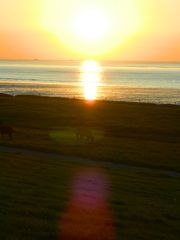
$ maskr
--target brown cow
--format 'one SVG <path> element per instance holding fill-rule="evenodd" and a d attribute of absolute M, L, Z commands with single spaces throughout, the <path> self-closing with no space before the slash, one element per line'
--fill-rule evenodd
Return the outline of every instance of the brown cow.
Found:
<path fill-rule="evenodd" d="M 14 129 L 13 128 L 9 126 L 1 125 L 0 128 L 1 138 L 5 138 L 3 137 L 8 136 L 10 140 L 11 138 L 12 140 L 13 132 L 14 134 Z"/>

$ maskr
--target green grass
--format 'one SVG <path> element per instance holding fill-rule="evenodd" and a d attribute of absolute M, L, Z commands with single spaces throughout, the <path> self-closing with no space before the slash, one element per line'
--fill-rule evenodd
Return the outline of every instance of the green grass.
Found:
<path fill-rule="evenodd" d="M 92 167 L 85 163 L 81 165 L 65 161 L 66 160 L 56 158 L 52 159 L 43 157 L 27 156 L 19 154 L 1 153 L 0 158 L 0 167 L 1 171 L 0 178 L 0 203 L 1 207 L 0 212 L 0 239 L 8 240 L 11 239 L 23 240 L 28 239 L 38 240 L 45 239 L 57 239 L 58 231 L 60 220 L 66 205 L 71 198 L 71 188 L 73 176 L 84 167 Z M 180 232 L 179 228 L 180 222 L 180 201 L 179 178 L 172 178 L 159 174 L 151 174 L 135 173 L 128 171 L 117 169 L 104 169 L 101 170 L 104 171 L 109 181 L 110 187 L 109 193 L 110 197 L 109 199 L 110 207 L 114 214 L 114 218 L 117 234 L 117 239 L 136 240 L 142 239 L 147 240 L 165 239 L 178 240 L 180 236 Z M 97 165 L 93 167 L 99 168 Z"/>
<path fill-rule="evenodd" d="M 0 119 L 3 123 L 14 127 L 15 131 L 13 140 L 0 139 L 0 145 L 17 146 L 23 148 L 40 150 L 50 152 L 56 152 L 73 156 L 80 156 L 105 161 L 145 166 L 153 168 L 166 169 L 180 171 L 180 106 L 108 102 L 99 101 L 89 105 L 85 101 L 56 98 L 24 96 L 10 97 L 0 96 Z M 84 167 L 89 167 L 85 161 L 83 167 L 79 164 L 68 162 L 62 159 L 30 156 L 26 156 L 22 154 L 0 153 L 0 235 L 0 239 L 15 240 L 34 239 L 57 239 L 60 220 L 67 202 L 71 199 L 70 188 L 74 174 Z M 160 174 L 145 174 L 119 169 L 110 169 L 104 169 L 110 183 L 110 205 L 113 212 L 117 231 L 117 239 L 149 240 L 153 239 L 178 240 L 180 236 L 180 205 L 179 178 L 173 178 Z M 76 140 L 75 131 L 78 126 L 88 127 L 92 131 L 95 137 L 95 143 L 80 142 Z"/>
<path fill-rule="evenodd" d="M 0 121 L 13 126 L 16 131 L 13 141 L 5 140 L 0 140 L 0 144 L 6 145 L 17 146 L 34 149 L 40 149 L 44 151 L 55 151 L 64 154 L 75 156 L 79 156 L 101 160 L 105 160 L 143 166 L 180 171 L 180 126 L 179 122 L 180 116 L 180 106 L 166 105 L 143 104 L 131 103 L 109 102 L 98 101 L 93 104 L 89 104 L 84 101 L 55 98 L 26 96 L 8 97 L 0 96 Z M 78 126 L 83 126 L 91 129 L 95 137 L 95 143 L 91 144 L 84 142 L 77 142 L 75 135 L 75 131 Z"/>
<path fill-rule="evenodd" d="M 1 207 L 0 220 L 1 224 L 0 233 L 0 239 L 56 239 L 55 237 L 57 230 L 57 226 L 59 217 L 67 197 L 67 189 L 69 178 L 71 174 L 71 167 L 67 164 L 59 163 L 50 159 L 41 159 L 33 157 L 26 157 L 16 154 L 18 155 L 3 154 L 5 155 L 0 157 L 1 173 L 0 179 L 1 197 Z"/>

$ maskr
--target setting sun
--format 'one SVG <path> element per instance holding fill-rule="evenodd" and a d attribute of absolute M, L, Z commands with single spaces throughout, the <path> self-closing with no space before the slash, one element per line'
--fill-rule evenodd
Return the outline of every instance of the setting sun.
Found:
<path fill-rule="evenodd" d="M 32 59 L 36 58 L 41 59 L 78 59 L 82 60 L 89 59 L 103 60 L 106 59 L 126 61 L 179 61 L 180 57 L 180 29 L 179 25 L 180 19 L 178 12 L 180 8 L 180 0 L 167 0 L 163 1 L 149 0 L 75 0 L 30 0 L 26 1 L 22 0 L 1 0 L 0 11 L 1 18 L 0 25 L 0 31 L 1 35 L 0 42 L 0 55 L 1 59 Z"/>
<path fill-rule="evenodd" d="M 76 16 L 73 27 L 74 28 L 74 32 L 77 36 L 85 41 L 92 42 L 92 41 L 96 41 L 106 36 L 106 35 L 110 30 L 110 21 L 106 15 L 101 11 L 95 8 L 93 9 L 87 9 L 81 12 Z"/>
<path fill-rule="evenodd" d="M 87 3 L 81 0 L 75 2 L 68 2 L 64 4 L 64 13 L 61 9 L 61 2 L 54 0 L 46 0 L 44 4 L 42 20 L 42 25 L 45 30 L 55 35 L 59 40 L 59 42 L 69 49 L 85 57 L 98 56 L 108 52 L 122 44 L 130 36 L 137 32 L 140 27 L 140 14 L 135 0 L 119 1 L 114 1 L 114 5 L 107 2 L 105 3 L 94 3 L 96 2 Z"/>

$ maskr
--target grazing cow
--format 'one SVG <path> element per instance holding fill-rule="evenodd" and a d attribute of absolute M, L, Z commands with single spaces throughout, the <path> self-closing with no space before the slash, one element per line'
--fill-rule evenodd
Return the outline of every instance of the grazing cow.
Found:
<path fill-rule="evenodd" d="M 87 129 L 83 128 L 77 128 L 76 131 L 76 137 L 78 141 L 85 141 L 91 143 L 95 142 L 94 141 L 94 137 L 91 131 Z"/>
<path fill-rule="evenodd" d="M 9 126 L 5 126 L 4 125 L 0 126 L 0 128 L 1 138 L 5 138 L 3 137 L 8 136 L 10 140 L 11 138 L 12 140 L 12 138 L 14 131 L 15 130 L 11 127 Z"/>

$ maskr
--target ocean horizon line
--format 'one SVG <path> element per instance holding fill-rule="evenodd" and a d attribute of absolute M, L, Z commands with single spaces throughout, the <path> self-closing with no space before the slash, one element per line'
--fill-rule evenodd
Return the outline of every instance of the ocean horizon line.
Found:
<path fill-rule="evenodd" d="M 132 63 L 139 64 L 158 64 L 180 64 L 180 60 L 176 61 L 156 61 L 151 60 L 147 61 L 143 60 L 115 60 L 107 59 L 101 60 L 103 59 L 98 59 L 91 57 L 83 59 L 43 59 L 39 58 L 25 59 L 15 59 L 11 58 L 3 59 L 5 58 L 0 58 L 0 61 L 17 61 L 21 62 L 28 61 L 33 61 L 52 62 L 56 61 L 61 62 L 82 62 L 88 60 L 93 60 L 99 62 L 108 62 L 129 64 L 134 64 Z"/>

